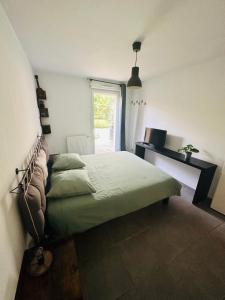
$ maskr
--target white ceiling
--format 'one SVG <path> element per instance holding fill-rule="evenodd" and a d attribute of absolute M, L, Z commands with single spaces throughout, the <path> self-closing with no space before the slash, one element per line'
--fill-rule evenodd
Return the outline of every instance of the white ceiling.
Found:
<path fill-rule="evenodd" d="M 143 79 L 219 56 L 225 55 L 225 0 L 110 0 L 31 0 L 1 0 L 17 34 L 34 68 L 66 73 L 86 77 L 102 78 L 121 81 L 125 81 L 129 78 L 131 68 L 134 62 L 134 54 L 131 47 L 134 40 L 141 39 L 143 43 L 138 62 L 140 69 L 140 77 Z"/>

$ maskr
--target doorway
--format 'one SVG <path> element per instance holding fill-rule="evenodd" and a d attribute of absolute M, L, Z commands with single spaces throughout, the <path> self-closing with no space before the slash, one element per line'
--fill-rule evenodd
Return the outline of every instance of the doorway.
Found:
<path fill-rule="evenodd" d="M 93 93 L 93 100 L 94 122 L 94 126 L 95 148 L 95 153 L 100 153 L 113 152 L 119 150 L 120 130 L 120 112 L 119 97 L 119 93 L 110 91 L 96 90 Z"/>

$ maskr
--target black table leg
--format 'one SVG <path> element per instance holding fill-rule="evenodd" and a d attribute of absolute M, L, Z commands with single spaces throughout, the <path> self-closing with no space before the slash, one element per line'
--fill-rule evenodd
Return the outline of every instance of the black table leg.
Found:
<path fill-rule="evenodd" d="M 201 171 L 197 186 L 194 196 L 193 200 L 193 204 L 199 203 L 200 202 L 206 200 L 214 175 L 216 168 L 212 168 L 204 170 Z"/>
<path fill-rule="evenodd" d="M 135 154 L 141 158 L 144 159 L 145 155 L 145 148 L 138 145 L 136 145 Z"/>

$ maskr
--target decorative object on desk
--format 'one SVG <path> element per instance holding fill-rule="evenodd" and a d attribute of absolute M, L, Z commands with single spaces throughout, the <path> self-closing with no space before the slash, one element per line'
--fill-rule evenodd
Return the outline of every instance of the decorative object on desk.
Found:
<path fill-rule="evenodd" d="M 135 88 L 140 88 L 142 87 L 142 83 L 139 77 L 139 67 L 136 66 L 137 61 L 137 52 L 140 51 L 141 47 L 141 42 L 139 41 L 135 41 L 132 46 L 133 46 L 133 50 L 136 54 L 135 65 L 133 68 L 132 66 L 132 72 L 131 77 L 128 82 L 127 85 L 128 88 L 137 89 Z"/>
<path fill-rule="evenodd" d="M 197 153 L 200 151 L 192 145 L 190 144 L 187 145 L 179 149 L 178 148 L 178 152 L 184 152 L 185 154 L 185 160 L 188 161 L 190 160 L 192 153 Z"/>
<path fill-rule="evenodd" d="M 46 92 L 40 87 L 38 79 L 38 75 L 35 75 L 35 77 L 37 85 L 36 91 L 37 99 L 40 100 L 40 99 L 45 100 L 47 99 L 46 94 Z"/>
<path fill-rule="evenodd" d="M 51 129 L 50 125 L 42 125 L 42 130 L 43 134 L 50 134 L 51 133 Z"/>

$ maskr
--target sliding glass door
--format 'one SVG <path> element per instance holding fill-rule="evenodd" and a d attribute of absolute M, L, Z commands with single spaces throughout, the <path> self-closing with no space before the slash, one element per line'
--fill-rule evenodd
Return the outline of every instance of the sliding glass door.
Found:
<path fill-rule="evenodd" d="M 121 106 L 120 93 L 115 91 L 99 90 L 93 90 L 93 102 L 94 124 L 95 148 L 95 153 L 100 153 L 111 152 L 120 150 L 120 129 L 121 125 L 120 121 L 121 117 Z"/>

